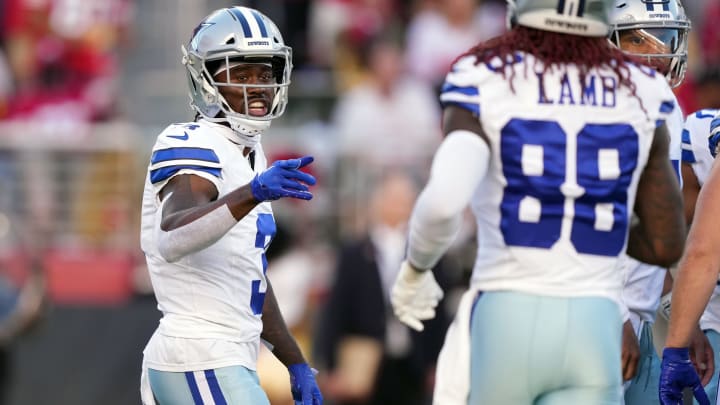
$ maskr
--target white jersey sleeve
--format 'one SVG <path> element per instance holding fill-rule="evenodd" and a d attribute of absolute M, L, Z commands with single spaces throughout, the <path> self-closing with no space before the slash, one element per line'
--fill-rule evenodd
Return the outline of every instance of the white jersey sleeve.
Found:
<path fill-rule="evenodd" d="M 157 193 L 175 176 L 182 174 L 192 174 L 200 176 L 212 182 L 219 189 L 219 181 L 222 177 L 222 166 L 218 154 L 214 149 L 214 137 L 207 133 L 211 128 L 192 123 L 174 124 L 167 127 L 158 137 L 152 151 L 149 168 L 150 181 Z"/>
<path fill-rule="evenodd" d="M 701 187 L 706 180 L 712 166 L 714 160 L 709 147 L 708 140 L 711 130 L 711 124 L 715 116 L 720 113 L 719 109 L 702 109 L 691 114 L 686 118 L 682 135 L 682 162 L 691 165 Z"/>

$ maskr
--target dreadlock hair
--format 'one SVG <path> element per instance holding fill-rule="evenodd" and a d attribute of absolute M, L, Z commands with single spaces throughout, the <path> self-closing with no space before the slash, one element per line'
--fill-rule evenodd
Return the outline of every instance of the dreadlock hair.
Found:
<path fill-rule="evenodd" d="M 510 67 L 509 85 L 514 93 L 513 80 L 516 71 L 511 66 L 518 61 L 514 53 L 521 51 L 534 55 L 537 61 L 542 62 L 543 66 L 542 75 L 556 67 L 559 68 L 563 65 L 570 64 L 577 66 L 581 82 L 584 83 L 586 75 L 591 69 L 606 67 L 614 71 L 618 78 L 620 86 L 626 86 L 638 100 L 643 110 L 642 101 L 637 97 L 635 84 L 630 78 L 630 73 L 627 63 L 639 65 L 644 62 L 615 47 L 604 37 L 589 37 L 564 34 L 540 30 L 518 25 L 504 34 L 481 43 L 470 49 L 464 56 L 476 55 L 476 64 L 492 62 L 493 69 L 506 77 L 506 67 Z M 495 58 L 499 58 L 500 64 L 498 67 Z M 525 73 L 527 76 L 527 64 L 525 64 Z"/>

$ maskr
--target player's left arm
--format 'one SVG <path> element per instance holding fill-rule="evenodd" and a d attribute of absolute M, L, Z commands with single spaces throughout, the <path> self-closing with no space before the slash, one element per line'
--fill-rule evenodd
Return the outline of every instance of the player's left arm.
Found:
<path fill-rule="evenodd" d="M 267 288 L 262 311 L 263 330 L 260 337 L 273 346 L 273 353 L 284 365 L 288 366 L 299 363 L 305 363 L 306 361 L 296 341 L 287 327 L 278 305 L 270 280 L 267 280 Z"/>
<path fill-rule="evenodd" d="M 310 368 L 301 351 L 296 341 L 289 331 L 279 308 L 271 283 L 267 279 L 267 288 L 262 312 L 263 328 L 261 338 L 271 344 L 273 353 L 288 369 L 290 376 L 292 396 L 295 401 L 310 405 L 322 405 L 323 398 L 315 379 L 315 370 Z"/>

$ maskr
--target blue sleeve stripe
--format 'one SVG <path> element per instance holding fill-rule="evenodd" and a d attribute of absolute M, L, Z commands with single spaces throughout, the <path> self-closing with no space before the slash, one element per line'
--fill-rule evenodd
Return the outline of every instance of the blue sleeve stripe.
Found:
<path fill-rule="evenodd" d="M 659 119 L 661 120 L 656 120 L 656 128 L 657 128 L 661 126 L 665 123 L 665 120 L 663 119 Z"/>
<path fill-rule="evenodd" d="M 151 164 L 158 164 L 156 163 L 172 160 L 188 159 L 211 162 L 216 163 L 220 162 L 218 157 L 214 151 L 210 149 L 186 147 L 182 147 L 178 148 L 174 148 L 158 150 L 153 153 L 151 159 Z"/>
<path fill-rule="evenodd" d="M 710 132 L 712 132 L 719 128 L 720 128 L 720 117 L 717 117 L 711 121 L 710 128 Z"/>
<path fill-rule="evenodd" d="M 682 137 L 681 137 L 683 145 L 684 144 L 690 145 L 692 144 L 689 131 L 687 129 L 683 129 L 682 132 Z"/>
<path fill-rule="evenodd" d="M 443 86 L 441 92 L 442 94 L 449 93 L 457 93 L 462 94 L 468 96 L 479 96 L 479 90 L 477 86 L 457 86 L 446 82 Z"/>
<path fill-rule="evenodd" d="M 674 101 L 663 101 L 660 106 L 660 112 L 663 113 L 669 113 L 673 111 L 675 107 L 675 105 Z"/>
<path fill-rule="evenodd" d="M 687 150 L 682 150 L 682 162 L 684 163 L 688 163 L 693 164 L 691 163 L 696 163 L 697 161 L 694 155 L 693 151 Z"/>
<path fill-rule="evenodd" d="M 221 178 L 221 168 L 215 168 L 192 165 L 179 165 L 175 166 L 170 166 L 150 171 L 150 179 L 153 184 L 166 180 L 174 175 L 179 171 L 183 169 L 189 169 L 208 173 L 218 178 Z"/>
<path fill-rule="evenodd" d="M 475 103 L 462 102 L 456 101 L 442 101 L 441 105 L 444 108 L 453 105 L 468 110 L 475 115 L 478 116 L 480 115 L 480 108 L 479 104 Z"/>
<path fill-rule="evenodd" d="M 711 110 L 700 110 L 695 113 L 696 118 L 701 119 L 707 118 L 711 118 L 715 115 L 711 112 L 708 113 L 708 111 L 713 111 Z"/>

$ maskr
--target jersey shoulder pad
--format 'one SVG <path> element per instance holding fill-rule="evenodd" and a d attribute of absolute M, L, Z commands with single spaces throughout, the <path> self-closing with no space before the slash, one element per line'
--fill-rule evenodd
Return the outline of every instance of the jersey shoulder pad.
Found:
<path fill-rule="evenodd" d="M 443 108 L 452 105 L 467 109 L 476 115 L 479 115 L 480 109 L 480 86 L 483 80 L 483 70 L 476 65 L 474 56 L 464 56 L 456 61 L 452 66 L 446 77 L 441 90 L 440 99 Z"/>
<path fill-rule="evenodd" d="M 221 178 L 221 149 L 216 137 L 211 128 L 195 123 L 185 123 L 183 124 L 173 124 L 167 127 L 158 137 L 152 151 L 149 168 L 151 182 L 156 185 L 165 183 L 172 177 L 180 172 L 197 174 L 212 181 Z"/>

